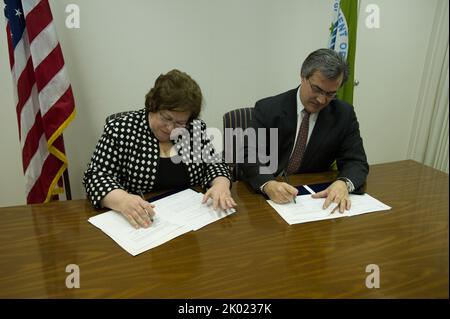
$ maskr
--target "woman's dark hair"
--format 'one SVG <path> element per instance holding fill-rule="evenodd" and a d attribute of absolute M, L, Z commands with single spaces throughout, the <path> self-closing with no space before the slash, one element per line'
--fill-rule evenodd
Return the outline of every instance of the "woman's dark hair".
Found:
<path fill-rule="evenodd" d="M 145 95 L 145 104 L 146 112 L 157 112 L 161 110 L 167 110 L 181 112 L 191 112 L 191 116 L 190 120 L 197 118 L 200 114 L 202 101 L 202 94 L 199 85 L 187 74 L 178 70 L 174 69 L 165 74 L 161 74 L 156 80 L 153 88 Z"/>

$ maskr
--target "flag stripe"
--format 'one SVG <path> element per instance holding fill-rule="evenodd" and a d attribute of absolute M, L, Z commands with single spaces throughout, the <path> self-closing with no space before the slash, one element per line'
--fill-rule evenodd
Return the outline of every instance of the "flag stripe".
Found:
<path fill-rule="evenodd" d="M 52 16 L 49 9 L 49 5 L 47 1 L 31 1 L 32 6 L 34 7 L 30 8 L 24 4 L 23 7 L 26 17 L 26 26 L 29 39 L 30 43 L 33 43 L 33 40 L 38 36 L 40 32 L 48 26 L 52 21 Z"/>
<path fill-rule="evenodd" d="M 33 64 L 36 68 L 54 48 L 58 45 L 58 41 L 57 41 L 53 23 L 50 23 L 46 28 L 41 31 L 30 44 L 30 49 L 33 61 Z"/>
<path fill-rule="evenodd" d="M 42 120 L 40 112 L 38 111 L 35 117 L 34 123 L 30 127 L 29 131 L 24 140 L 22 151 L 23 170 L 26 171 L 33 157 L 37 150 L 41 146 L 40 140 L 44 137 L 42 125 Z M 45 148 L 47 149 L 47 145 Z"/>
<path fill-rule="evenodd" d="M 23 106 L 27 100 L 30 94 L 32 88 L 35 83 L 34 78 L 34 71 L 31 59 L 29 59 L 24 69 L 20 74 L 18 79 L 16 83 L 17 87 L 18 95 L 19 98 L 17 111 L 20 112 Z"/>
<path fill-rule="evenodd" d="M 63 95 L 69 87 L 70 85 L 66 72 L 65 67 L 63 67 L 50 81 L 42 90 L 39 94 L 40 108 L 42 116 L 44 116 L 51 107 L 54 106 L 55 102 L 59 100 Z"/>
<path fill-rule="evenodd" d="M 13 79 L 16 84 L 18 79 L 18 78 L 25 68 L 31 56 L 29 48 L 28 39 L 26 33 L 25 33 L 22 39 L 17 43 L 16 48 L 17 48 L 14 52 L 14 63 L 12 67 Z"/>
<path fill-rule="evenodd" d="M 39 139 L 38 146 L 36 150 L 29 160 L 29 162 L 25 171 L 25 189 L 26 193 L 29 193 L 36 181 L 39 177 L 42 171 L 42 167 L 45 160 L 49 154 L 47 147 L 47 142 L 45 138 L 44 134 L 42 134 Z"/>
<path fill-rule="evenodd" d="M 26 0 L 26 1 L 22 3 L 23 11 L 25 15 L 28 15 L 33 9 L 37 5 L 42 1 L 38 0 Z"/>
<path fill-rule="evenodd" d="M 20 119 L 22 111 L 24 106 L 28 100 L 32 91 L 32 87 L 35 85 L 34 80 L 34 73 L 31 61 L 30 59 L 24 70 L 21 74 L 16 84 L 17 86 L 17 99 L 18 97 L 16 108 L 16 112 L 19 120 L 19 132 L 22 132 L 21 124 L 24 123 Z M 22 138 L 22 136 L 19 137 Z"/>
<path fill-rule="evenodd" d="M 60 127 L 65 125 L 65 121 L 71 116 L 71 110 L 70 106 L 74 98 L 72 90 L 70 86 L 66 91 L 55 104 L 43 117 L 46 124 L 44 128 L 48 141 L 51 139 L 51 134 L 56 131 Z M 64 117 L 60 116 L 64 114 Z"/>
<path fill-rule="evenodd" d="M 37 87 L 39 92 L 43 91 L 42 90 L 57 73 L 62 69 L 64 65 L 64 61 L 62 57 L 62 52 L 59 43 L 54 49 L 35 69 L 35 75 Z"/>
<path fill-rule="evenodd" d="M 28 134 L 34 123 L 36 116 L 39 111 L 39 103 L 37 90 L 34 84 L 29 98 L 23 107 L 21 112 L 18 113 L 19 121 L 19 130 L 21 146 L 22 150 L 24 148 L 26 139 Z"/>

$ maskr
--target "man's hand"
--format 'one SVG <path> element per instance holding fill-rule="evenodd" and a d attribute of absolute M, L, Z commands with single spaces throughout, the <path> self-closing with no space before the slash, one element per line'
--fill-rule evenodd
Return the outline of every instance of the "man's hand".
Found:
<path fill-rule="evenodd" d="M 331 213 L 334 213 L 338 208 L 340 213 L 344 213 L 345 210 L 349 210 L 351 207 L 351 203 L 348 192 L 347 187 L 345 181 L 338 180 L 333 183 L 326 189 L 318 193 L 312 195 L 313 198 L 326 198 L 323 208 L 325 209 L 329 207 L 331 203 L 336 203 L 337 205 Z"/>
<path fill-rule="evenodd" d="M 272 201 L 278 204 L 284 204 L 292 201 L 298 195 L 298 190 L 294 187 L 284 182 L 270 181 L 264 186 L 263 190 L 268 196 Z"/>

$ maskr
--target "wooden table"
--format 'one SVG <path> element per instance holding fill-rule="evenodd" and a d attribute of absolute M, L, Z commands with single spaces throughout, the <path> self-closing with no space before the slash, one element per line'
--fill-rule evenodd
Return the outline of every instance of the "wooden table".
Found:
<path fill-rule="evenodd" d="M 237 213 L 197 231 L 185 234 L 163 245 L 133 257 L 86 220 L 97 213 L 85 199 L 39 205 L 0 208 L 0 298 L 337 298 L 448 298 L 448 274 L 449 268 L 448 223 L 449 179 L 448 175 L 410 160 L 371 166 L 366 192 L 392 207 L 390 211 L 290 226 L 268 205 L 262 196 L 252 193 L 244 182 L 236 182 L 233 188 L 234 197 L 239 205 Z M 297 185 L 333 180 L 333 173 L 294 176 L 290 182 Z M 80 267 L 80 288 L 68 289 L 65 283 L 67 275 L 65 267 L 74 263 Z M 380 270 L 380 288 L 366 288 L 366 266 L 370 264 L 377 264 Z"/>

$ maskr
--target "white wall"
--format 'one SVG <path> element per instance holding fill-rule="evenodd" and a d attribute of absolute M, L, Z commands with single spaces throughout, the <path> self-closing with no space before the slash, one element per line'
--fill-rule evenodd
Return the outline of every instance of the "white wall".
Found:
<path fill-rule="evenodd" d="M 77 104 L 77 116 L 64 134 L 69 163 L 73 198 L 84 198 L 81 178 L 102 130 L 105 117 L 115 112 L 143 107 L 144 96 L 158 75 L 176 67 L 187 72 L 199 82 L 206 99 L 202 116 L 209 126 L 222 128 L 222 113 L 239 106 L 252 106 L 257 99 L 288 90 L 298 85 L 300 64 L 308 53 L 327 44 L 331 14 L 330 9 L 332 1 L 300 0 L 132 0 L 128 1 L 108 0 L 52 0 L 51 6 Z M 357 50 L 356 78 L 361 82 L 355 93 L 355 104 L 370 164 L 405 159 L 419 83 L 434 9 L 438 0 L 374 0 L 362 1 Z M 3 21 L 0 25 L 0 120 L 2 153 L 0 171 L 0 206 L 25 204 L 20 151 Z M 364 26 L 365 6 L 369 3 L 378 4 L 381 10 L 381 29 L 369 30 Z M 81 29 L 67 29 L 65 25 L 65 6 L 71 3 L 79 5 L 81 12 Z"/>
<path fill-rule="evenodd" d="M 380 0 L 376 1 L 364 0 L 361 3 L 360 17 L 358 25 L 358 39 L 355 68 L 356 72 L 355 78 L 360 81 L 360 85 L 355 88 L 354 95 L 354 104 L 357 109 L 357 113 L 365 148 L 370 164 L 387 162 L 406 159 L 408 146 L 415 110 L 420 88 L 420 80 L 422 75 L 434 13 L 438 2 L 447 0 L 426 1 L 422 0 Z M 380 29 L 369 29 L 365 27 L 365 7 L 371 3 L 376 3 L 380 9 Z"/>

